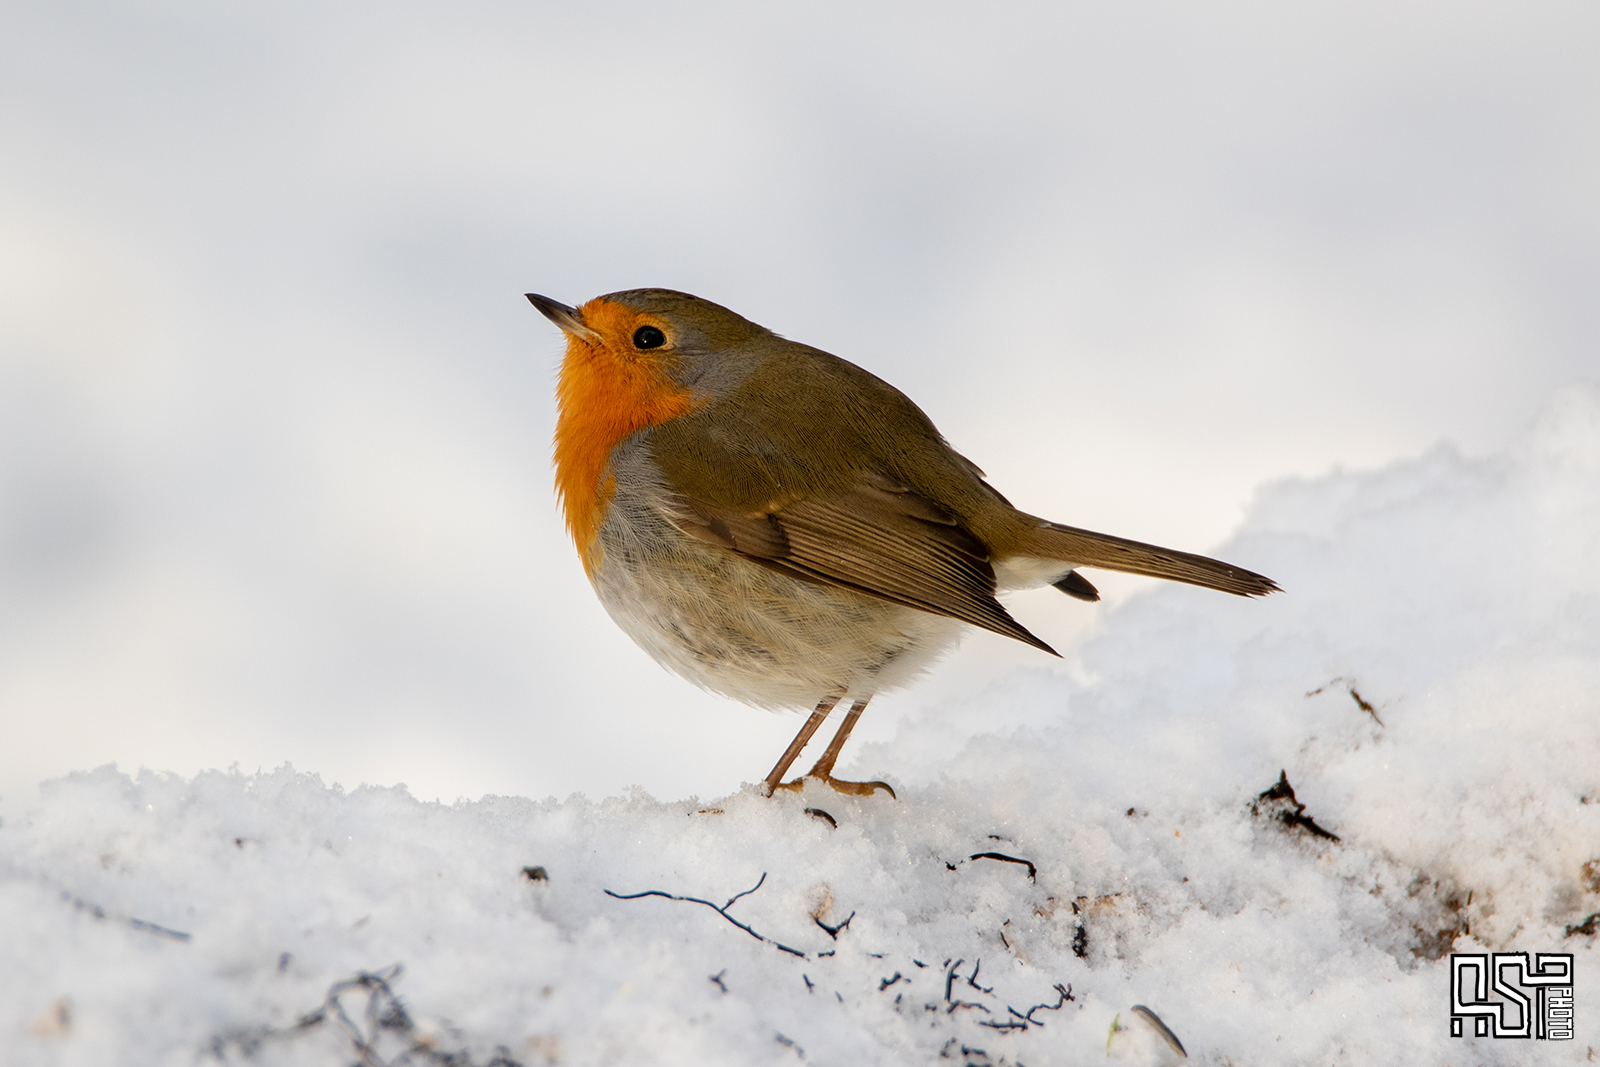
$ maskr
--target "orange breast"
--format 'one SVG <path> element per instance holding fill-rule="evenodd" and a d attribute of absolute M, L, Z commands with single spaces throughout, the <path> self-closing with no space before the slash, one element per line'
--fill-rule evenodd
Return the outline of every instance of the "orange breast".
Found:
<path fill-rule="evenodd" d="M 603 343 L 596 346 L 570 334 L 557 388 L 558 414 L 554 445 L 557 491 L 564 510 L 567 526 L 590 576 L 601 563 L 597 535 L 616 489 L 613 478 L 604 475 L 612 448 L 632 433 L 689 412 L 694 406 L 693 396 L 672 382 L 651 353 L 634 350 L 629 339 L 640 324 L 653 324 L 655 320 L 616 303 L 594 300 L 580 308 L 585 324 L 602 335 Z"/>

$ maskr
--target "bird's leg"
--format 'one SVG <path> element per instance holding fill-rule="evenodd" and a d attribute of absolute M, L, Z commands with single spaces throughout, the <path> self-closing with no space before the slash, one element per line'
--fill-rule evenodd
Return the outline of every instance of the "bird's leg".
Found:
<path fill-rule="evenodd" d="M 820 702 L 787 748 L 765 780 L 766 793 L 769 797 L 776 788 L 781 788 L 779 784 L 783 776 L 841 698 L 843 694 L 825 698 Z"/>
<path fill-rule="evenodd" d="M 854 727 L 871 699 L 867 697 L 854 702 L 834 737 L 818 761 L 807 774 L 805 778 L 817 779 L 827 784 L 836 791 L 856 795 L 870 795 L 880 788 L 895 796 L 893 788 L 883 781 L 856 782 L 839 780 L 832 777 L 832 770 L 842 749 Z M 787 788 L 802 788 L 804 778 L 788 784 Z"/>
<path fill-rule="evenodd" d="M 826 780 L 831 778 L 831 772 L 845 743 L 868 703 L 869 698 L 855 701 L 829 745 L 807 776 L 821 778 Z"/>

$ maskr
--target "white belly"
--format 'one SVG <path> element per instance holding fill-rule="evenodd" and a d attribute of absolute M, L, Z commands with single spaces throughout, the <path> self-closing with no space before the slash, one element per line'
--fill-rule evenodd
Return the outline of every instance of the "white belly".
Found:
<path fill-rule="evenodd" d="M 909 683 L 958 642 L 963 624 L 955 619 L 901 606 L 844 588 L 801 581 L 685 535 L 662 515 L 653 493 L 619 492 L 599 533 L 602 555 L 591 578 L 600 600 L 617 625 L 659 663 L 703 688 L 761 707 L 814 707 L 822 698 L 836 695 L 859 699 Z"/>

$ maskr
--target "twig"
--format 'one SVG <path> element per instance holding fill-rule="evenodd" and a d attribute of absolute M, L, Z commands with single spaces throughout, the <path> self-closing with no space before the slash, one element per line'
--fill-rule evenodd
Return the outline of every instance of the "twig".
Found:
<path fill-rule="evenodd" d="M 849 926 L 850 923 L 856 913 L 852 911 L 850 916 L 836 926 L 830 927 L 821 921 L 819 917 L 813 916 L 815 924 L 826 932 L 832 940 L 837 940 L 838 934 Z"/>
<path fill-rule="evenodd" d="M 964 959 L 957 959 L 953 963 L 947 959 L 946 963 L 947 969 L 944 999 L 950 1003 L 952 996 L 952 988 L 956 975 L 957 969 L 964 963 Z"/>
<path fill-rule="evenodd" d="M 1031 1026 L 1042 1028 L 1044 1024 L 1033 1017 L 1035 1012 L 1042 1010 L 1053 1011 L 1060 1010 L 1067 1002 L 1075 1000 L 1071 993 L 1071 988 L 1058 983 L 1053 987 L 1059 994 L 1058 1001 L 1054 1006 L 1046 1003 L 1034 1005 L 1026 1012 L 1020 1012 L 1008 1005 L 1007 1012 L 1013 1018 L 1000 1020 L 980 1020 L 979 1025 L 1002 1031 L 1025 1031 Z"/>
<path fill-rule="evenodd" d="M 165 927 L 155 923 L 129 916 L 120 916 L 109 913 L 102 906 L 86 901 L 67 891 L 61 891 L 60 898 L 68 903 L 76 910 L 86 912 L 97 920 L 119 921 L 136 930 L 179 942 L 188 942 L 192 940 L 192 934 Z"/>
<path fill-rule="evenodd" d="M 1027 866 L 1029 879 L 1036 882 L 1036 866 L 1028 860 L 995 852 L 982 852 L 970 856 L 969 860 L 984 859 L 989 859 Z"/>
<path fill-rule="evenodd" d="M 1374 705 L 1363 697 L 1355 687 L 1354 681 L 1341 676 L 1333 679 L 1329 682 L 1306 693 L 1306 697 L 1318 695 L 1331 686 L 1342 683 L 1360 709 L 1370 715 L 1377 724 L 1381 727 L 1385 725 L 1379 716 Z"/>
<path fill-rule="evenodd" d="M 179 942 L 189 942 L 192 938 L 192 934 L 167 928 L 151 922 L 130 917 L 127 921 L 132 928 L 144 931 Z"/>
<path fill-rule="evenodd" d="M 1597 932 L 1597 922 L 1600 922 L 1600 912 L 1596 912 L 1587 916 L 1584 920 L 1577 924 L 1565 926 L 1564 938 L 1569 938 L 1577 934 L 1592 936 Z"/>
<path fill-rule="evenodd" d="M 952 989 L 960 967 L 965 962 L 963 957 L 952 962 L 947 960 L 947 967 L 945 989 L 945 1001 L 949 1005 L 945 1014 L 950 1014 L 960 1008 L 975 1008 L 989 1015 L 990 1009 L 986 1006 L 978 1003 L 953 1000 Z M 971 987 L 985 994 L 993 992 L 976 985 L 975 979 L 981 966 L 981 959 L 976 961 L 972 977 L 963 976 Z"/>
<path fill-rule="evenodd" d="M 444 1067 L 473 1067 L 477 1063 L 466 1050 L 446 1051 L 434 1047 L 433 1039 L 417 1035 L 415 1023 L 390 985 L 403 971 L 398 963 L 377 972 L 361 972 L 354 978 L 331 985 L 321 1006 L 299 1018 L 292 1027 L 279 1029 L 268 1026 L 212 1040 L 209 1052 L 218 1060 L 225 1060 L 228 1044 L 236 1045 L 245 1058 L 252 1058 L 268 1040 L 293 1038 L 332 1019 L 351 1043 L 362 1067 L 418 1067 L 424 1063 Z M 368 996 L 362 1015 L 364 1026 L 351 1017 L 340 998 L 358 989 Z M 378 1047 L 384 1030 L 394 1032 L 405 1045 L 392 1059 L 384 1059 Z M 502 1045 L 483 1067 L 521 1067 Z"/>
<path fill-rule="evenodd" d="M 677 895 L 657 890 L 651 890 L 633 894 L 620 894 L 608 889 L 603 890 L 607 895 L 620 900 L 631 900 L 654 896 L 676 901 L 697 903 L 712 909 L 733 925 L 761 942 L 771 944 L 779 950 L 803 959 L 807 958 L 805 953 L 759 934 L 748 925 L 740 922 L 728 914 L 728 910 L 736 901 L 757 891 L 764 883 L 768 873 L 764 871 L 757 883 L 749 890 L 736 894 L 720 907 L 705 899 Z"/>
<path fill-rule="evenodd" d="M 1317 836 L 1337 842 L 1341 840 L 1339 836 L 1321 827 L 1309 816 L 1303 815 L 1306 805 L 1298 802 L 1293 789 L 1286 777 L 1286 770 L 1281 770 L 1279 781 L 1259 794 L 1256 802 L 1252 804 L 1252 813 L 1260 814 L 1260 802 L 1282 800 L 1293 806 L 1293 812 L 1284 807 L 1277 814 L 1278 820 L 1290 827 L 1299 826 Z"/>
<path fill-rule="evenodd" d="M 1043 1024 L 1033 1018 L 1034 1012 L 1041 1010 L 1056 1011 L 1061 1010 L 1066 1003 L 1076 999 L 1072 994 L 1070 984 L 1064 986 L 1058 983 L 1053 987 L 1059 994 L 1058 1001 L 1055 1005 L 1039 1004 L 1029 1009 L 1023 1016 L 1031 1025 L 1042 1026 Z"/>
<path fill-rule="evenodd" d="M 1020 1030 L 1025 1031 L 1029 1028 L 1027 1023 L 1009 1019 L 997 1020 L 986 1019 L 979 1021 L 978 1025 L 1004 1031 Z"/>
<path fill-rule="evenodd" d="M 967 978 L 967 982 L 968 986 L 988 995 L 992 994 L 993 987 L 985 988 L 978 985 L 976 981 L 981 965 L 981 958 L 975 962 L 974 969 L 972 975 Z"/>
<path fill-rule="evenodd" d="M 379 973 L 361 973 L 354 979 L 339 983 L 330 988 L 324 1003 L 324 1011 L 331 1010 L 337 1022 L 355 1047 L 361 1063 L 370 1067 L 386 1067 L 375 1048 L 379 1029 L 411 1030 L 414 1025 L 388 983 L 402 972 L 402 966 L 397 963 Z M 365 1010 L 367 1028 L 365 1032 L 352 1021 L 344 1009 L 340 996 L 353 989 L 367 990 L 369 994 Z M 379 1014 L 386 1001 L 389 1011 Z"/>

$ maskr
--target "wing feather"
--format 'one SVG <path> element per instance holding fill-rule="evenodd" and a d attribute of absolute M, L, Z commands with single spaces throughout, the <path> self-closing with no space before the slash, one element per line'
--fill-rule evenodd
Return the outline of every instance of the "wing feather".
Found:
<path fill-rule="evenodd" d="M 943 507 L 887 475 L 868 473 L 840 492 L 775 502 L 759 510 L 743 512 L 679 495 L 672 517 L 678 527 L 692 536 L 799 579 L 840 586 L 919 610 L 956 618 L 1055 654 L 1054 650 L 1013 619 L 995 597 L 995 575 L 987 547 Z"/>

